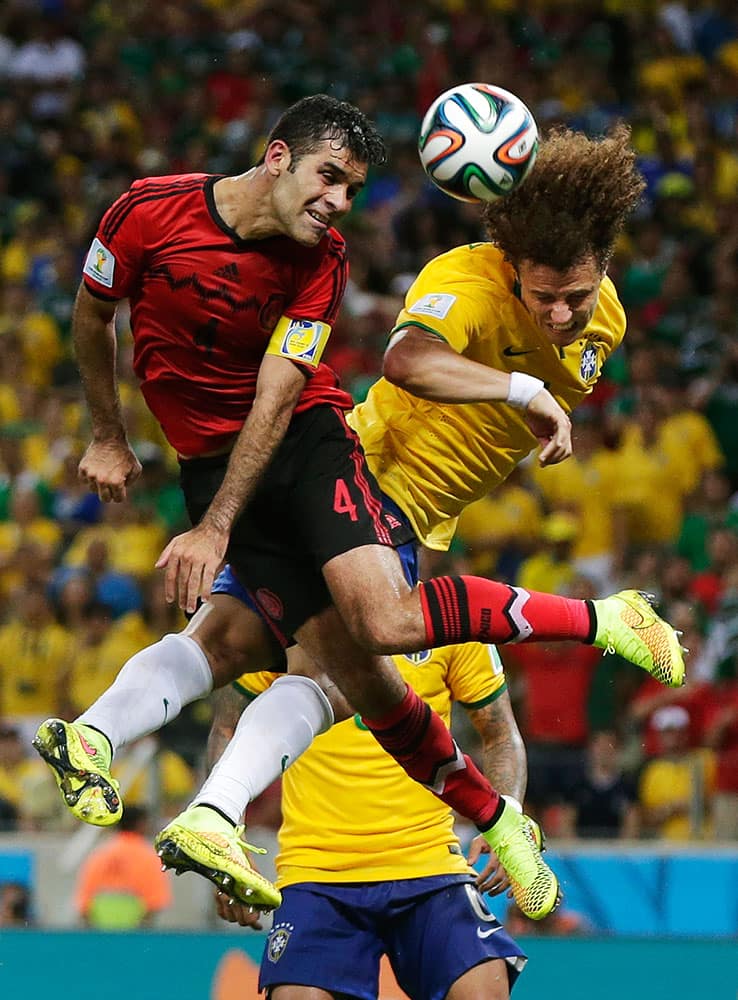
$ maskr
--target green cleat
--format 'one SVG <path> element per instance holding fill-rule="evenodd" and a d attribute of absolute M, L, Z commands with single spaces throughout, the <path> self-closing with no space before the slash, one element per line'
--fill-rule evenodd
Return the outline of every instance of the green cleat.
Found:
<path fill-rule="evenodd" d="M 265 850 L 249 845 L 242 840 L 244 826 L 234 827 L 217 812 L 205 806 L 191 806 L 171 822 L 155 838 L 155 847 L 164 867 L 173 868 L 178 875 L 190 870 L 207 878 L 226 894 L 251 907 L 264 911 L 273 910 L 281 904 L 282 898 L 278 889 L 250 865 L 246 851 L 265 854 Z"/>
<path fill-rule="evenodd" d="M 123 811 L 118 782 L 110 774 L 112 754 L 109 742 L 102 733 L 84 724 L 66 722 L 59 719 L 50 719 L 41 724 L 32 742 L 35 749 L 50 766 L 66 806 L 77 819 L 96 826 L 109 826 L 120 821 Z"/>
<path fill-rule="evenodd" d="M 483 835 L 503 866 L 508 877 L 515 902 L 524 914 L 534 920 L 542 919 L 555 910 L 561 899 L 561 893 L 557 877 L 542 859 L 543 841 L 542 831 L 535 821 L 520 813 L 511 805 L 506 802 L 502 815 L 489 830 L 485 831 Z"/>
<path fill-rule="evenodd" d="M 626 590 L 601 600 L 593 600 L 597 621 L 597 630 L 594 645 L 611 653 L 616 653 L 640 667 L 666 686 L 677 687 L 683 685 L 685 677 L 684 659 L 677 632 L 665 621 L 657 615 L 650 603 L 649 595 L 633 590 Z"/>

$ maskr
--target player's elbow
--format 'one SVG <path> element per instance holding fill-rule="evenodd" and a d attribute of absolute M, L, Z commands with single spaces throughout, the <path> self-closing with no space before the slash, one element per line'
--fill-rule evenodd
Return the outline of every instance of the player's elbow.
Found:
<path fill-rule="evenodd" d="M 389 350 L 384 356 L 382 373 L 385 379 L 393 384 L 403 388 L 408 388 L 407 384 L 412 375 L 412 366 L 406 352 L 403 350 L 401 345 L 397 345 Z"/>

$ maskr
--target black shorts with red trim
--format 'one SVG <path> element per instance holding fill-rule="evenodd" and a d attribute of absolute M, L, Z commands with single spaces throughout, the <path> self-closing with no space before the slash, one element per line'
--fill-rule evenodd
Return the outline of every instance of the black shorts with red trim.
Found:
<path fill-rule="evenodd" d="M 396 548 L 415 539 L 410 526 L 383 508 L 380 488 L 367 466 L 358 436 L 347 424 L 343 410 L 323 405 L 296 415 L 252 499 L 233 527 L 227 557 L 237 576 L 255 600 L 280 642 L 285 645 L 303 623 L 333 603 L 321 572 L 322 566 L 336 556 L 364 545 L 381 544 Z M 181 461 L 181 483 L 192 524 L 199 522 L 222 482 L 229 455 Z"/>

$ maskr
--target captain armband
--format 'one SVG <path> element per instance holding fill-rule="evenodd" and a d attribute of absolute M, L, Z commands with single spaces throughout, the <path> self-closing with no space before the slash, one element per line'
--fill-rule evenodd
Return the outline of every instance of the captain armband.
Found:
<path fill-rule="evenodd" d="M 331 326 L 325 322 L 313 320 L 299 320 L 284 316 L 278 322 L 273 332 L 265 353 L 272 356 L 282 357 L 308 366 L 317 368 L 320 362 L 331 331 Z"/>

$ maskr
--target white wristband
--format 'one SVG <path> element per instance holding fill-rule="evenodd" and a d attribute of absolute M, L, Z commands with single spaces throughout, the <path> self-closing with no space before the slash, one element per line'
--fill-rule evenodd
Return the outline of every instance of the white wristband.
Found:
<path fill-rule="evenodd" d="M 545 387 L 543 381 L 525 373 L 514 371 L 510 374 L 510 382 L 506 402 L 511 406 L 525 410 L 533 398 Z"/>

